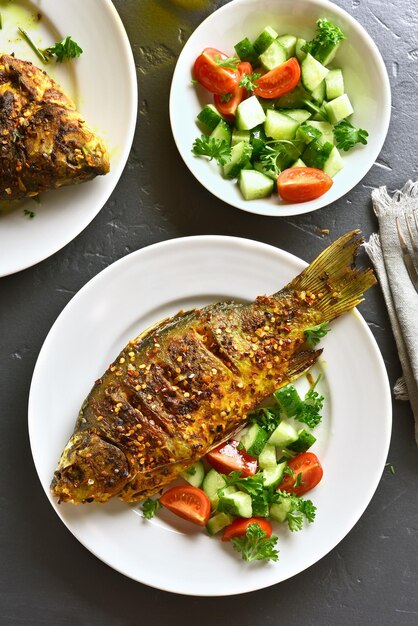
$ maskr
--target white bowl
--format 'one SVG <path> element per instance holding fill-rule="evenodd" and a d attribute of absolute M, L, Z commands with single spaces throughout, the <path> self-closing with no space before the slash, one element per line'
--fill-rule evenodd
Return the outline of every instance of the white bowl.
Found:
<path fill-rule="evenodd" d="M 383 60 L 374 42 L 361 25 L 344 10 L 326 0 L 234 0 L 213 13 L 194 31 L 181 52 L 173 76 L 170 98 L 170 117 L 173 135 L 181 156 L 192 173 L 212 194 L 231 205 L 248 212 L 271 216 L 287 216 L 311 212 L 332 203 L 352 189 L 365 175 L 373 165 L 383 145 L 389 125 L 391 108 L 391 97 L 389 80 Z M 235 54 L 234 45 L 246 36 L 253 40 L 266 25 L 271 25 L 281 34 L 290 33 L 309 40 L 314 36 L 316 20 L 321 17 L 328 18 L 343 30 L 348 38 L 341 45 L 333 65 L 343 69 L 346 90 L 353 104 L 355 112 L 350 120 L 356 125 L 367 130 L 369 134 L 367 146 L 359 145 L 343 155 L 345 166 L 335 177 L 333 187 L 320 198 L 309 202 L 293 204 L 282 202 L 276 194 L 263 200 L 244 201 L 236 182 L 223 179 L 217 164 L 200 157 L 194 157 L 191 151 L 194 140 L 201 134 L 195 122 L 196 116 L 205 104 L 212 102 L 212 95 L 202 88 L 191 83 L 193 62 L 205 47 L 215 47 L 230 55 Z"/>

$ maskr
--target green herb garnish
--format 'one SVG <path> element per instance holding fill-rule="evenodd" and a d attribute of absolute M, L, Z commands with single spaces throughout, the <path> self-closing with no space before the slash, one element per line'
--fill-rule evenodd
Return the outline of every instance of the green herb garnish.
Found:
<path fill-rule="evenodd" d="M 72 59 L 80 56 L 84 50 L 73 40 L 71 36 L 68 36 L 60 42 L 56 42 L 54 45 L 44 49 L 39 48 L 27 32 L 20 27 L 17 28 L 19 32 L 43 63 L 47 64 L 52 57 L 55 56 L 58 63 L 68 59 Z"/>
<path fill-rule="evenodd" d="M 268 560 L 277 561 L 278 559 L 278 551 L 275 547 L 279 538 L 273 535 L 269 538 L 266 537 L 266 533 L 263 531 L 258 523 L 253 523 L 248 526 L 245 536 L 232 539 L 232 544 L 235 550 L 241 553 L 243 560 L 247 561 L 262 560 L 270 561 Z"/>
<path fill-rule="evenodd" d="M 306 329 L 304 331 L 307 346 L 311 348 L 318 344 L 323 337 L 332 329 L 326 321 L 322 323 Z"/>
<path fill-rule="evenodd" d="M 256 410 L 249 415 L 249 423 L 256 423 L 265 430 L 269 433 L 271 433 L 275 430 L 278 425 L 280 421 L 280 411 L 279 407 L 271 406 L 273 407 L 266 407 L 260 408 Z"/>
<path fill-rule="evenodd" d="M 227 142 L 207 135 L 202 135 L 201 137 L 196 139 L 193 145 L 192 150 L 193 154 L 197 156 L 207 156 L 210 160 L 215 159 L 220 165 L 224 165 L 227 162 L 231 155 L 231 149 Z"/>
<path fill-rule="evenodd" d="M 17 28 L 19 32 L 41 61 L 46 64 L 48 63 L 48 58 L 45 54 L 34 42 L 27 32 L 20 27 Z"/>
<path fill-rule="evenodd" d="M 240 81 L 239 86 L 244 88 L 248 91 L 254 91 L 254 89 L 259 85 L 255 82 L 260 78 L 261 74 L 259 73 L 253 73 L 251 74 L 244 74 Z"/>
<path fill-rule="evenodd" d="M 155 515 L 156 513 L 162 506 L 159 500 L 157 499 L 147 498 L 142 504 L 142 510 L 144 518 L 148 519 L 152 519 Z"/>
<path fill-rule="evenodd" d="M 287 523 L 290 531 L 294 532 L 302 530 L 304 518 L 309 523 L 313 523 L 315 519 L 316 509 L 311 500 L 304 500 L 297 496 L 288 493 L 284 491 L 282 492 L 278 491 L 275 495 L 275 502 L 279 503 L 286 501 L 290 506 L 286 518 Z"/>
<path fill-rule="evenodd" d="M 24 215 L 30 218 L 31 219 L 33 219 L 35 216 L 36 215 L 35 212 L 27 209 L 24 209 Z"/>
<path fill-rule="evenodd" d="M 333 130 L 337 148 L 347 151 L 358 143 L 365 145 L 367 144 L 368 133 L 366 130 L 357 128 L 348 121 L 346 120 L 341 120 L 333 129 Z"/>
<path fill-rule="evenodd" d="M 222 94 L 220 97 L 220 101 L 224 103 L 228 103 L 233 96 L 233 94 L 231 93 L 225 93 L 227 94 Z"/>
<path fill-rule="evenodd" d="M 321 61 L 321 54 L 325 50 L 335 46 L 342 40 L 346 39 L 346 37 L 339 27 L 336 26 L 327 19 L 319 18 L 316 23 L 317 27 L 315 37 L 312 41 L 308 42 L 302 47 L 302 51 L 309 53 L 314 57 L 320 56 L 319 60 Z"/>
<path fill-rule="evenodd" d="M 214 59 L 216 64 L 221 67 L 235 70 L 240 62 L 240 59 L 239 59 L 235 57 L 228 57 L 224 59 L 221 59 L 220 55 L 215 55 Z"/>

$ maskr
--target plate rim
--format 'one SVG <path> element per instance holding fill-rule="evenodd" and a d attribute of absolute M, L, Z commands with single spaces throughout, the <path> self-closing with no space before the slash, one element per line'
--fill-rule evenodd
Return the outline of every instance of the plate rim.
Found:
<path fill-rule="evenodd" d="M 368 168 L 364 167 L 355 183 L 351 185 L 349 189 L 338 192 L 337 196 L 328 202 L 318 202 L 319 206 L 310 209 L 308 205 L 321 199 L 303 203 L 277 205 L 279 210 L 276 214 L 263 209 L 252 209 L 251 201 L 237 200 L 232 202 L 225 200 L 217 189 L 208 185 L 205 177 L 201 176 L 192 169 L 191 162 L 187 160 L 185 155 L 179 147 L 180 130 L 174 122 L 174 110 L 175 94 L 174 89 L 176 76 L 180 73 L 180 62 L 184 52 L 193 42 L 195 38 L 207 23 L 217 20 L 217 15 L 225 10 L 230 10 L 231 5 L 247 3 L 251 0 L 231 0 L 228 4 L 221 6 L 205 18 L 192 33 L 182 49 L 176 63 L 170 87 L 169 106 L 169 113 L 171 130 L 178 152 L 187 168 L 196 180 L 209 192 L 223 202 L 228 205 L 248 213 L 273 217 L 286 217 L 310 213 L 329 206 L 339 200 L 357 186 L 372 168 L 384 145 L 388 132 L 391 118 L 392 96 L 390 82 L 386 66 L 377 45 L 361 23 L 341 7 L 328 0 L 308 0 L 312 5 L 316 5 L 321 9 L 327 9 L 342 16 L 350 25 L 354 29 L 358 31 L 367 42 L 381 73 L 383 80 L 383 88 L 382 99 L 385 103 L 384 110 L 384 121 L 380 135 L 374 150 L 371 154 Z"/>
<path fill-rule="evenodd" d="M 114 173 L 114 180 L 111 186 L 105 191 L 101 192 L 101 199 L 98 205 L 100 205 L 94 215 L 87 215 L 84 220 L 80 220 L 80 228 L 74 236 L 71 233 L 70 238 L 64 237 L 60 243 L 51 246 L 46 254 L 42 252 L 34 254 L 30 262 L 15 262 L 14 269 L 10 267 L 3 270 L 0 264 L 0 278 L 13 275 L 30 268 L 49 258 L 64 248 L 81 234 L 97 216 L 103 208 L 116 188 L 119 182 L 124 170 L 130 154 L 134 138 L 136 128 L 138 111 L 138 85 L 135 61 L 127 32 L 120 16 L 112 0 L 102 0 L 102 4 L 99 8 L 99 10 L 108 12 L 112 22 L 119 32 L 122 45 L 122 51 L 127 60 L 127 69 L 129 76 L 129 99 L 132 110 L 132 114 L 125 140 L 123 150 L 121 150 L 120 157 L 112 169 Z"/>
<path fill-rule="evenodd" d="M 116 272 L 124 265 L 137 262 L 142 256 L 160 249 L 180 246 L 184 249 L 184 244 L 205 243 L 215 244 L 220 243 L 240 245 L 245 248 L 249 246 L 255 250 L 264 249 L 304 266 L 309 265 L 304 260 L 289 252 L 273 245 L 251 239 L 225 235 L 195 235 L 175 238 L 155 243 L 127 254 L 99 272 L 82 287 L 65 306 L 52 325 L 43 343 L 36 361 L 31 381 L 28 402 L 28 429 L 31 452 L 39 482 L 52 508 L 73 536 L 99 560 L 128 578 L 145 585 L 168 592 L 193 597 L 221 597 L 238 595 L 267 588 L 289 579 L 303 572 L 322 559 L 337 546 L 351 531 L 367 509 L 380 482 L 390 443 L 392 426 L 392 401 L 389 380 L 383 358 L 376 340 L 366 321 L 356 308 L 354 309 L 356 322 L 361 325 L 368 338 L 368 348 L 372 350 L 378 369 L 376 370 L 381 378 L 383 402 L 385 413 L 383 423 L 386 427 L 386 442 L 380 453 L 382 467 L 375 472 L 374 479 L 368 487 L 365 506 L 357 509 L 352 522 L 338 534 L 336 542 L 324 552 L 309 559 L 302 570 L 291 573 L 278 581 L 274 580 L 260 586 L 255 584 L 240 591 L 229 592 L 225 590 L 215 593 L 196 592 L 177 589 L 175 585 L 171 587 L 148 582 L 123 570 L 120 566 L 111 562 L 111 559 L 98 554 L 71 526 L 56 507 L 47 487 L 42 482 L 38 468 L 33 442 L 33 433 L 35 426 L 33 406 L 36 380 L 43 365 L 43 357 L 54 338 L 57 327 L 89 289 L 97 281 L 102 281 Z"/>

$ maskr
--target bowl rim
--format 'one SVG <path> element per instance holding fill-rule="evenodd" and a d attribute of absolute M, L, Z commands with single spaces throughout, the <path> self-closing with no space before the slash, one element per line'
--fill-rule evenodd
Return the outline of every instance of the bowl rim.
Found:
<path fill-rule="evenodd" d="M 223 14 L 231 10 L 238 5 L 256 5 L 258 0 L 232 0 L 206 17 L 192 33 L 181 51 L 176 64 L 171 82 L 169 102 L 169 115 L 172 134 L 179 153 L 188 169 L 204 188 L 228 205 L 249 213 L 271 217 L 286 217 L 313 212 L 330 205 L 337 201 L 356 187 L 371 169 L 381 151 L 387 136 L 390 122 L 392 97 L 388 73 L 382 56 L 375 42 L 362 25 L 344 9 L 328 0 L 302 0 L 317 7 L 319 11 L 329 11 L 348 24 L 366 43 L 378 71 L 381 88 L 380 98 L 382 113 L 380 117 L 380 130 L 373 147 L 369 147 L 370 155 L 366 165 L 359 172 L 354 183 L 346 189 L 342 189 L 332 200 L 326 201 L 327 193 L 315 200 L 309 202 L 277 205 L 278 213 L 272 213 L 270 204 L 265 206 L 270 210 L 257 207 L 250 201 L 242 199 L 225 199 L 222 195 L 221 191 L 209 184 L 206 177 L 197 173 L 193 167 L 193 161 L 187 158 L 180 146 L 181 125 L 176 122 L 175 105 L 178 77 L 187 57 L 187 52 L 202 30 L 212 23 L 216 23 Z M 301 0 L 293 0 L 296 5 Z"/>

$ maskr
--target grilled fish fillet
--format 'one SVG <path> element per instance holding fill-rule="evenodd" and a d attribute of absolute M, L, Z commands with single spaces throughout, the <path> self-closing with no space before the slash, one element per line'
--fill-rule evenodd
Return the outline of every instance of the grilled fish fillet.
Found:
<path fill-rule="evenodd" d="M 84 182 L 109 171 L 109 156 L 105 145 L 89 128 L 81 115 L 59 85 L 44 72 L 29 62 L 17 59 L 8 55 L 1 55 L 0 60 L 0 200 L 13 200 L 37 194 L 66 185 Z"/>
<path fill-rule="evenodd" d="M 355 268 L 354 261 L 360 243 L 359 230 L 343 236 L 326 249 L 315 261 L 278 293 L 257 298 L 253 304 L 221 303 L 182 313 L 159 323 L 129 343 L 94 386 L 81 408 L 73 434 L 63 452 L 51 485 L 52 492 L 61 502 L 105 502 L 116 495 L 127 502 L 135 502 L 154 494 L 219 443 L 239 431 L 245 424 L 248 413 L 275 390 L 307 371 L 317 359 L 322 350 L 310 350 L 306 347 L 304 329 L 333 319 L 357 306 L 366 290 L 376 282 L 372 269 L 360 270 Z"/>

